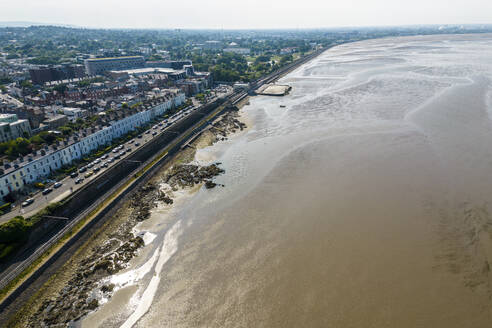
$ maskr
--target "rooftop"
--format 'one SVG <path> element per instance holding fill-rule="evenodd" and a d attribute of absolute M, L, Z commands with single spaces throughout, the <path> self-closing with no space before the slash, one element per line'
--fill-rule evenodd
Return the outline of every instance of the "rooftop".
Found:
<path fill-rule="evenodd" d="M 107 60 L 124 59 L 129 59 L 133 58 L 135 59 L 139 58 L 143 59 L 143 56 L 123 56 L 121 57 L 113 57 L 95 58 L 90 58 L 85 60 L 88 61 L 100 61 Z"/>

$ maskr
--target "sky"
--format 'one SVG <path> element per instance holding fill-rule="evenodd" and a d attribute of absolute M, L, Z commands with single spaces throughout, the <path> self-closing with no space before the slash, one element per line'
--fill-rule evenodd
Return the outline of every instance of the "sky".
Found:
<path fill-rule="evenodd" d="M 85 27 L 118 28 L 192 28 L 235 29 L 272 28 L 319 28 L 361 26 L 381 26 L 427 24 L 492 24 L 492 0 L 295 0 L 136 0 L 5 0 L 0 7 L 0 22 L 13 21 L 24 21 L 45 23 L 75 25 Z"/>

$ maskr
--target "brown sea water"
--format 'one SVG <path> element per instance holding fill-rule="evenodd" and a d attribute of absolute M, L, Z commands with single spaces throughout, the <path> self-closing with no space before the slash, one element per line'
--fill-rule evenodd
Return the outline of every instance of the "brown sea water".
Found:
<path fill-rule="evenodd" d="M 282 98 L 256 97 L 242 110 L 252 124 L 246 133 L 198 152 L 197 161 L 221 161 L 227 173 L 216 179 L 226 187 L 185 195 L 172 210 L 158 210 L 138 228 L 153 237 L 129 270 L 112 278 L 118 292 L 94 314 L 84 320 L 82 326 L 165 327 L 374 327 L 492 327 L 491 245 L 492 219 L 492 127 L 490 117 L 492 106 L 492 35 L 464 35 L 383 39 L 343 45 L 330 50 L 282 79 L 293 87 L 291 94 Z"/>

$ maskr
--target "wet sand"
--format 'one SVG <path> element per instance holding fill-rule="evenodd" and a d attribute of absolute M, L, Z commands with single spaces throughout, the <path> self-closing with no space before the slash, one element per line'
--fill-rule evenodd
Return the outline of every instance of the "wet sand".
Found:
<path fill-rule="evenodd" d="M 136 283 L 137 291 L 111 301 L 83 325 L 153 327 L 420 327 L 492 327 L 490 265 L 492 260 L 490 202 L 492 191 L 492 130 L 491 125 L 492 35 L 463 35 L 385 39 L 350 44 L 334 48 L 278 81 L 292 86 L 292 92 L 284 98 L 254 97 L 243 110 L 253 124 L 247 133 L 199 151 L 195 157 L 202 161 L 221 161 L 227 173 L 216 179 L 226 187 L 208 191 L 201 189 L 166 213 L 156 211 L 142 228 L 157 236 L 133 265 L 133 271 L 149 264 L 148 274 Z M 153 260 L 154 251 L 165 252 Z M 161 226 L 161 219 L 173 224 Z"/>

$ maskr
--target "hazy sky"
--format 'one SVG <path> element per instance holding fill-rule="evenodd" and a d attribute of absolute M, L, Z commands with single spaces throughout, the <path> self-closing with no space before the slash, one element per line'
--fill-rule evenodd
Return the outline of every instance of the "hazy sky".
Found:
<path fill-rule="evenodd" d="M 0 6 L 0 21 L 30 21 L 96 27 L 162 28 L 286 28 L 391 25 L 428 24 L 459 24 L 492 23 L 492 0 L 295 0 L 119 0 L 4 0 Z"/>

